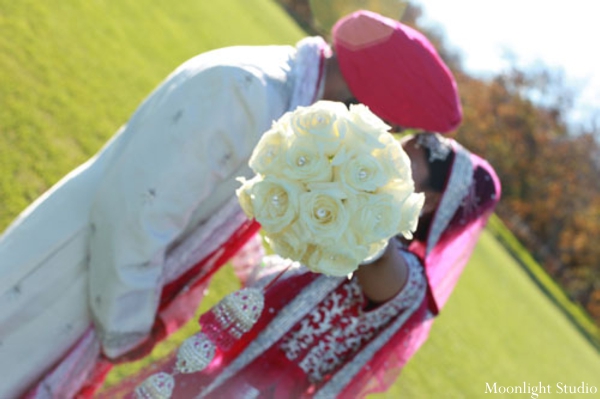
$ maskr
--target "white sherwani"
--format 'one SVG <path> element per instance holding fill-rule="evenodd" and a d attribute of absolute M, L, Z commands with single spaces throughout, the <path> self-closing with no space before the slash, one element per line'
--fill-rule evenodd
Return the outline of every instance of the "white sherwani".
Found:
<path fill-rule="evenodd" d="M 0 238 L 0 397 L 12 397 L 26 389 L 66 354 L 93 324 L 95 332 L 88 346 L 90 353 L 97 355 L 101 349 L 109 356 L 118 356 L 143 341 L 153 324 L 162 285 L 179 275 L 190 265 L 169 258 L 169 254 L 186 247 L 202 247 L 214 228 L 240 217 L 240 209 L 231 198 L 239 184 L 234 178 L 251 175 L 247 161 L 255 144 L 276 118 L 299 105 L 308 105 L 320 97 L 321 69 L 319 61 L 326 46 L 320 38 L 309 38 L 296 46 L 232 47 L 206 53 L 189 60 L 172 73 L 142 104 L 129 121 L 95 157 L 72 172 L 25 210 Z"/>

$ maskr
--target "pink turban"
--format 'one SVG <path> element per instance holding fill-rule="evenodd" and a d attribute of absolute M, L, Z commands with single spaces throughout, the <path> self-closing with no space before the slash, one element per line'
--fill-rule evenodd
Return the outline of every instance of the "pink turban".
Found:
<path fill-rule="evenodd" d="M 461 123 L 462 111 L 456 83 L 452 74 L 427 38 L 415 30 L 399 22 L 368 11 L 359 11 L 345 17 L 336 23 L 333 29 L 333 43 L 343 77 L 357 100 L 366 105 L 377 115 L 388 122 L 409 128 L 415 128 L 443 133 L 453 130 Z"/>

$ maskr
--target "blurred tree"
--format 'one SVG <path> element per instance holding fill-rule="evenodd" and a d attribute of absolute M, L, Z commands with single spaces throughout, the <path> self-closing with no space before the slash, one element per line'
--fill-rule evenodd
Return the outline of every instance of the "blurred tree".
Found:
<path fill-rule="evenodd" d="M 600 247 L 596 242 L 600 234 L 600 189 L 598 157 L 599 147 L 592 132 L 571 135 L 563 119 L 572 102 L 572 93 L 563 86 L 560 76 L 544 69 L 524 71 L 513 68 L 489 81 L 472 78 L 461 72 L 457 73 L 465 115 L 463 123 L 457 133 L 457 138 L 470 149 L 485 156 L 496 168 L 503 184 L 503 198 L 498 209 L 499 214 L 521 241 L 525 243 L 532 253 L 563 286 L 571 297 L 584 306 L 600 325 L 600 318 L 596 291 L 600 289 Z"/>
<path fill-rule="evenodd" d="M 407 0 L 308 0 L 315 24 L 322 32 L 329 32 L 333 26 L 340 18 L 353 12 L 361 9 L 370 10 L 393 19 L 400 20 L 407 6 Z"/>

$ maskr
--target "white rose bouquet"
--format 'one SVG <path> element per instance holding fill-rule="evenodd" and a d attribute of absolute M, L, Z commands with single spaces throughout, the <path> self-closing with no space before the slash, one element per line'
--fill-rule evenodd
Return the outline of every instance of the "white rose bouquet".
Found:
<path fill-rule="evenodd" d="M 320 101 L 309 107 L 301 107 L 282 116 L 263 136 L 254 150 L 249 162 L 256 176 L 249 180 L 241 178 L 242 186 L 236 191 L 242 208 L 248 217 L 254 218 L 261 224 L 268 242 L 274 251 L 283 257 L 299 261 L 313 271 L 329 275 L 342 276 L 354 271 L 362 261 L 380 253 L 391 237 L 401 233 L 409 239 L 415 230 L 424 199 L 423 194 L 415 194 L 411 171 L 410 160 L 398 142 L 388 131 L 390 127 L 363 105 L 351 105 L 349 111 L 343 103 Z"/>

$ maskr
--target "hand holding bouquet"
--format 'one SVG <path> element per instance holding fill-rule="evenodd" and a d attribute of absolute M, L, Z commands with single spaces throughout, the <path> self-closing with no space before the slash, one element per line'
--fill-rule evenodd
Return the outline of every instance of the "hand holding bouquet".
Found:
<path fill-rule="evenodd" d="M 400 234 L 410 238 L 417 225 L 418 217 L 424 201 L 424 195 L 414 193 L 414 184 L 411 173 L 410 160 L 400 145 L 388 131 L 389 127 L 364 105 L 352 105 L 349 110 L 341 103 L 321 101 L 309 107 L 301 107 L 282 116 L 263 136 L 254 150 L 249 163 L 256 176 L 250 180 L 241 179 L 242 185 L 237 192 L 240 203 L 247 216 L 255 219 L 260 223 L 273 250 L 283 257 L 299 261 L 313 271 L 336 276 L 345 275 L 355 270 L 360 262 L 380 252 L 391 237 Z"/>

